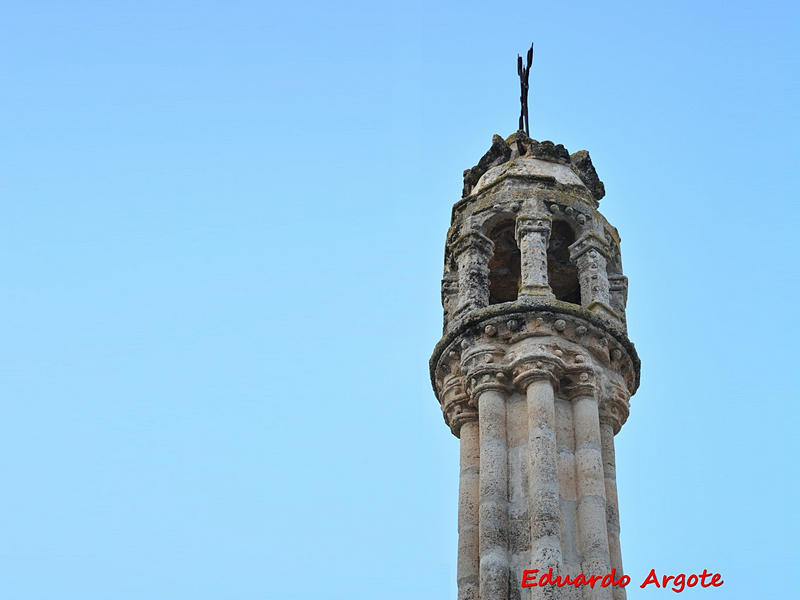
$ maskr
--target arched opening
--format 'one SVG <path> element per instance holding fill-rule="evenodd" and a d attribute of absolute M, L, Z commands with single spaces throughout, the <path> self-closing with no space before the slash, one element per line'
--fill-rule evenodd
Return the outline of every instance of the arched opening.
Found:
<path fill-rule="evenodd" d="M 489 304 L 494 304 L 516 300 L 518 296 L 521 274 L 521 260 L 514 233 L 515 225 L 513 219 L 501 223 L 489 232 L 489 236 L 494 244 L 494 251 L 489 263 Z"/>
<path fill-rule="evenodd" d="M 549 284 L 557 300 L 578 304 L 581 304 L 581 295 L 577 268 L 570 260 L 569 246 L 575 242 L 575 235 L 569 224 L 564 221 L 557 220 L 553 222 L 547 252 L 547 267 Z"/>

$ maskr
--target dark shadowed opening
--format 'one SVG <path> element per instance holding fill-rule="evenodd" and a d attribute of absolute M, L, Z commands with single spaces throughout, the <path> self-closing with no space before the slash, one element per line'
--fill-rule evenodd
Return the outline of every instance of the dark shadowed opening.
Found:
<path fill-rule="evenodd" d="M 570 260 L 569 246 L 575 242 L 575 235 L 569 224 L 563 221 L 553 221 L 547 252 L 547 267 L 549 284 L 555 296 L 559 300 L 576 304 L 581 304 L 581 298 L 577 267 Z"/>
<path fill-rule="evenodd" d="M 514 234 L 514 221 L 508 221 L 502 223 L 489 232 L 489 236 L 494 243 L 494 251 L 489 264 L 489 303 L 494 304 L 516 300 L 518 296 L 521 274 L 521 265 L 520 252 L 517 246 Z"/>

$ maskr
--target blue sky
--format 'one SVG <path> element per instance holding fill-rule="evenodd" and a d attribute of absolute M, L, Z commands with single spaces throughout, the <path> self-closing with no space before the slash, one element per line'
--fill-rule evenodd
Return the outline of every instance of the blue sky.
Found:
<path fill-rule="evenodd" d="M 608 191 L 600 209 L 621 232 L 623 264 L 630 279 L 628 326 L 642 358 L 642 384 L 617 445 L 624 564 L 636 583 L 649 572 L 723 572 L 724 588 L 682 592 L 681 598 L 767 599 L 791 596 L 798 530 L 797 247 L 798 215 L 798 8 L 790 2 L 554 3 L 478 3 L 44 2 L 4 2 L 0 22 L 0 161 L 0 255 L 3 273 L 0 301 L 0 596 L 12 600 L 418 599 L 455 598 L 457 441 L 445 427 L 428 381 L 427 360 L 440 332 L 439 280 L 450 207 L 460 198 L 462 170 L 476 164 L 495 133 L 513 133 L 519 108 L 515 56 L 536 42 L 531 98 L 532 136 L 588 150 Z M 629 598 L 657 598 L 673 592 L 630 588 Z"/>

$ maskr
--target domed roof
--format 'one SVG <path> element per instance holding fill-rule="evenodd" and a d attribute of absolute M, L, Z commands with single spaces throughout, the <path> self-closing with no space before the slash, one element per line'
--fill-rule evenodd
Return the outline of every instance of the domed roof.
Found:
<path fill-rule="evenodd" d="M 591 161 L 588 151 L 582 150 L 570 155 L 563 145 L 557 145 L 550 141 L 538 141 L 530 138 L 522 131 L 518 131 L 505 140 L 499 135 L 493 136 L 492 146 L 475 167 L 464 172 L 464 197 L 480 192 L 504 176 L 526 176 L 551 178 L 563 185 L 574 185 L 586 188 L 597 202 L 605 195 L 604 185 L 599 179 Z"/>

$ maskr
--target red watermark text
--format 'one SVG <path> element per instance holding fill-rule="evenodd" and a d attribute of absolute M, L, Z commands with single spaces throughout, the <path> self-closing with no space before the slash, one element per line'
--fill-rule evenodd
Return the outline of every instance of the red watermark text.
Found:
<path fill-rule="evenodd" d="M 540 573 L 539 569 L 524 570 L 521 584 L 523 588 L 543 586 L 549 586 L 562 587 L 567 586 L 582 587 L 587 586 L 593 588 L 597 585 L 601 587 L 607 587 L 612 586 L 625 587 L 632 581 L 628 575 L 617 575 L 615 569 L 603 575 L 586 575 L 582 573 L 572 576 L 568 574 L 562 575 L 554 575 L 552 567 L 547 570 Z M 649 573 L 639 587 L 644 588 L 652 584 L 657 588 L 668 588 L 677 593 L 682 592 L 685 588 L 699 586 L 703 588 L 712 587 L 720 587 L 724 582 L 720 573 L 710 573 L 705 569 L 700 574 L 690 574 L 680 573 L 676 575 L 666 575 L 658 576 L 654 568 Z"/>

